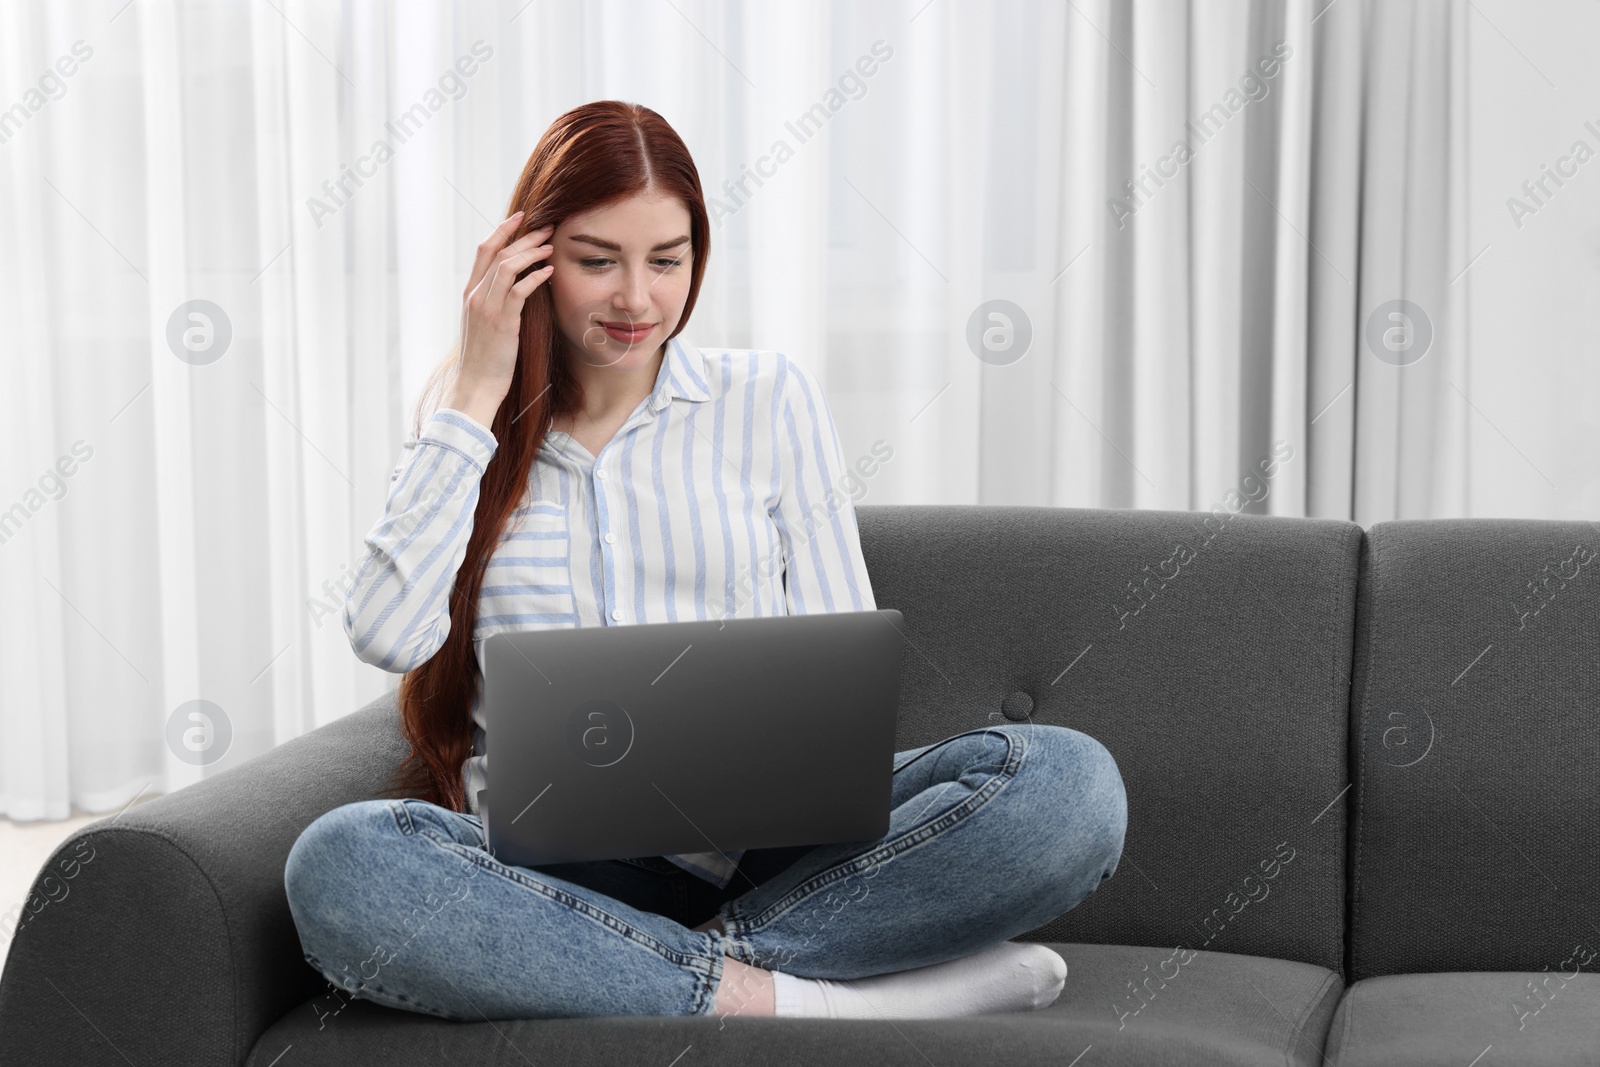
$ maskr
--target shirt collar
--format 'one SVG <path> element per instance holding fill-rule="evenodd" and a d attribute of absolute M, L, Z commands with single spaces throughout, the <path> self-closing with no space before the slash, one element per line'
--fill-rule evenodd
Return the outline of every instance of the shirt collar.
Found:
<path fill-rule="evenodd" d="M 652 396 L 652 406 L 658 410 L 665 407 L 671 399 L 678 398 L 699 402 L 711 399 L 706 377 L 705 360 L 699 348 L 688 341 L 681 332 L 666 343 L 666 354 L 659 369 Z"/>

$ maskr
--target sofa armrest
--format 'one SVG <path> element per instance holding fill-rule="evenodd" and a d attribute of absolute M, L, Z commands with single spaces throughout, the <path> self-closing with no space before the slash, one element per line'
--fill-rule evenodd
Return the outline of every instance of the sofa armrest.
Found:
<path fill-rule="evenodd" d="M 221 774 L 83 828 L 60 847 L 40 874 L 0 975 L 0 1063 L 242 1065 L 260 1034 L 295 1004 L 317 995 L 327 983 L 304 961 L 285 895 L 283 873 L 287 854 L 305 825 L 335 806 L 376 796 L 406 752 L 398 727 L 397 694 L 391 691 L 351 715 L 301 736 Z"/>

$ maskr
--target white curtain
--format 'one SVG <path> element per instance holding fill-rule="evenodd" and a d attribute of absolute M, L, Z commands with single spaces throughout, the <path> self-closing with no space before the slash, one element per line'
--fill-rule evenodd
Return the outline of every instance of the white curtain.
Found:
<path fill-rule="evenodd" d="M 1494 512 L 1506 437 L 1542 459 L 1574 433 L 1572 420 L 1510 419 L 1469 374 L 1467 159 L 1466 61 L 1478 33 L 1464 3 L 1279 0 L 933 2 L 475 4 L 32 0 L 0 7 L 0 344 L 5 386 L 0 398 L 0 813 L 23 820 L 114 810 L 140 794 L 173 790 L 350 712 L 397 682 L 352 655 L 338 618 L 341 588 L 376 517 L 423 377 L 452 343 L 473 246 L 503 217 L 511 184 L 547 124 L 570 106 L 608 96 L 647 103 L 689 143 L 717 218 L 705 288 L 686 333 L 695 344 L 786 350 L 817 369 L 851 456 L 883 439 L 895 450 L 859 501 L 1202 509 L 1261 493 L 1245 480 L 1279 446 L 1293 449 L 1251 510 L 1358 520 Z M 1406 367 L 1379 361 L 1364 343 L 1364 316 L 1395 298 L 1426 309 L 1434 337 L 1425 358 Z M 1558 513 L 1571 496 L 1522 499 L 1523 513 Z M 1505 26 L 1515 8 L 1479 0 Z"/>

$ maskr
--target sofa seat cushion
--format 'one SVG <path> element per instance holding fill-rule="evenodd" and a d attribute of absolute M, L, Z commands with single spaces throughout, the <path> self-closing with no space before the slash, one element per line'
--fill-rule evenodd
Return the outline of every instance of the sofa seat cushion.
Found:
<path fill-rule="evenodd" d="M 871 1063 L 876 1067 L 925 1067 L 929 1064 L 1003 1063 L 1011 1067 L 1065 1067 L 1090 1048 L 1082 1067 L 1161 1064 L 1224 1065 L 1319 1065 L 1326 1034 L 1343 989 L 1338 975 L 1316 965 L 1215 952 L 1047 942 L 1069 965 L 1062 996 L 1044 1010 L 933 1020 L 854 1020 L 635 1016 L 458 1023 L 354 1001 L 343 1006 L 332 996 L 298 1005 L 267 1031 L 255 1045 L 247 1067 L 269 1067 L 291 1047 L 294 1067 L 406 1067 L 424 1064 L 523 1064 L 553 1065 L 668 1064 L 690 1049 L 694 1065 L 834 1065 L 842 1062 Z"/>
<path fill-rule="evenodd" d="M 1539 972 L 1457 972 L 1391 975 L 1362 980 L 1347 990 L 1329 1033 L 1328 1058 L 1333 1067 L 1434 1065 L 1513 1064 L 1540 1067 L 1595 1064 L 1600 1053 L 1600 975 L 1555 969 Z"/>

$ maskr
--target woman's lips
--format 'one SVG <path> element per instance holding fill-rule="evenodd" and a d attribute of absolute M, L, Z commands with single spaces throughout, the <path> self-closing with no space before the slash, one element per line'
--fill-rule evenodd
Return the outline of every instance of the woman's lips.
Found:
<path fill-rule="evenodd" d="M 632 329 L 626 326 L 603 325 L 608 335 L 617 340 L 626 343 L 637 343 L 645 339 L 654 329 L 654 324 L 648 326 Z"/>

